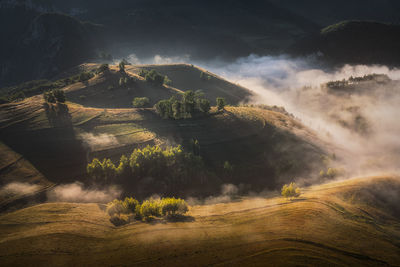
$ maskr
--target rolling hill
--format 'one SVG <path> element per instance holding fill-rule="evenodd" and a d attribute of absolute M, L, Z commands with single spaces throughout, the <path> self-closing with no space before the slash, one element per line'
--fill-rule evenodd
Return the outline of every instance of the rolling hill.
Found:
<path fill-rule="evenodd" d="M 400 181 L 398 177 L 373 177 L 354 179 L 306 188 L 300 198 L 290 201 L 279 197 L 261 198 L 246 198 L 239 201 L 223 204 L 192 206 L 188 214 L 195 219 L 191 222 L 149 224 L 138 222 L 118 227 L 112 226 L 102 204 L 49 203 L 35 206 L 6 214 L 0 215 L 0 262 L 4 265 L 21 266 L 35 264 L 56 266 L 71 265 L 96 266 L 100 265 L 171 266 L 184 265 L 203 266 L 207 265 L 230 266 L 241 266 L 245 265 L 260 266 L 270 265 L 278 266 L 397 266 L 400 262 L 400 223 L 399 210 L 392 209 L 397 203 L 391 194 L 400 188 Z"/>
<path fill-rule="evenodd" d="M 196 194 L 207 195 L 214 193 L 222 183 L 243 184 L 249 190 L 259 191 L 268 188 L 273 189 L 295 177 L 306 177 L 319 172 L 325 158 L 333 153 L 332 149 L 317 138 L 316 134 L 281 109 L 275 107 L 257 106 L 228 106 L 223 113 L 213 108 L 208 116 L 183 120 L 170 120 L 160 118 L 152 108 L 129 108 L 134 96 L 148 96 L 153 103 L 161 98 L 180 94 L 193 80 L 191 89 L 201 85 L 207 96 L 225 96 L 230 103 L 237 103 L 250 94 L 248 90 L 230 83 L 208 72 L 211 77 L 210 81 L 202 81 L 199 74 L 204 70 L 188 65 L 165 65 L 163 66 L 127 66 L 126 73 L 136 79 L 132 86 L 125 87 L 115 84 L 121 74 L 112 66 L 108 75 L 96 75 L 87 82 L 76 82 L 63 88 L 67 96 L 68 114 L 62 118 L 54 119 L 45 109 L 42 95 L 33 96 L 22 101 L 0 105 L 1 123 L 1 138 L 3 142 L 30 161 L 48 180 L 56 184 L 80 181 L 91 182 L 86 180 L 86 165 L 95 157 L 102 158 L 111 158 L 116 164 L 121 155 L 131 153 L 134 148 L 150 145 L 170 146 L 179 144 L 190 151 L 191 141 L 196 138 L 200 144 L 202 157 L 208 171 L 215 174 L 210 176 L 208 183 L 203 184 L 200 188 L 193 183 L 186 188 L 176 189 L 175 194 L 185 196 Z M 183 90 L 169 86 L 154 86 L 149 84 L 136 74 L 139 68 L 156 68 L 160 73 L 169 75 L 173 81 L 174 86 L 179 86 Z M 155 192 L 151 184 L 122 184 L 126 191 L 143 198 L 154 193 L 165 194 L 163 190 Z M 226 160 L 235 166 L 235 176 L 226 176 L 221 173 Z M 94 68 L 99 65 L 88 64 L 87 68 Z M 110 84 L 116 85 L 110 89 Z"/>

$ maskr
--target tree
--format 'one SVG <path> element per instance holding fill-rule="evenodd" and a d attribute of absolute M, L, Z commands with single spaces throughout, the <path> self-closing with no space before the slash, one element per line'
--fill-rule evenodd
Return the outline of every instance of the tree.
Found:
<path fill-rule="evenodd" d="M 157 112 L 160 116 L 164 118 L 168 118 L 172 117 L 173 111 L 172 113 L 172 108 L 171 101 L 169 100 L 160 100 L 155 106 Z"/>
<path fill-rule="evenodd" d="M 193 91 L 189 90 L 185 92 L 182 97 L 182 104 L 183 112 L 187 114 L 187 115 L 191 115 L 194 113 L 195 109 L 195 105 L 196 103 L 195 98 L 195 94 Z"/>
<path fill-rule="evenodd" d="M 283 197 L 288 198 L 299 197 L 301 194 L 300 188 L 294 183 L 293 182 L 288 185 L 286 183 L 282 188 L 281 193 Z"/>
<path fill-rule="evenodd" d="M 173 100 L 172 106 L 172 110 L 173 118 L 175 119 L 179 119 L 181 118 L 182 108 L 182 104 L 179 100 L 175 100 L 174 102 Z"/>
<path fill-rule="evenodd" d="M 126 61 L 122 60 L 119 64 L 119 70 L 121 73 L 125 73 L 125 69 Z"/>
<path fill-rule="evenodd" d="M 164 78 L 164 82 L 163 82 L 165 85 L 172 86 L 172 80 L 170 80 L 168 76 L 165 76 Z"/>
<path fill-rule="evenodd" d="M 64 91 L 60 89 L 56 89 L 52 91 L 53 94 L 57 102 L 61 103 L 65 103 L 66 99 Z"/>
<path fill-rule="evenodd" d="M 137 97 L 133 99 L 132 103 L 133 107 L 138 108 L 140 108 L 148 106 L 150 103 L 150 102 L 149 98 L 145 97 Z"/>
<path fill-rule="evenodd" d="M 146 81 L 154 84 L 154 85 L 158 85 L 160 86 L 164 83 L 165 77 L 161 75 L 155 70 L 153 69 L 145 74 L 145 79 Z"/>
<path fill-rule="evenodd" d="M 60 89 L 53 89 L 55 90 L 48 91 L 43 93 L 43 97 L 46 102 L 49 103 L 57 103 L 55 102 L 61 103 L 65 103 L 66 99 L 64 91 Z"/>
<path fill-rule="evenodd" d="M 48 91 L 43 93 L 43 97 L 45 101 L 45 102 L 50 103 L 56 103 L 56 99 L 52 91 Z"/>
<path fill-rule="evenodd" d="M 109 66 L 109 64 L 103 64 L 97 69 L 97 73 L 99 74 L 104 73 L 108 73 L 110 71 Z"/>
<path fill-rule="evenodd" d="M 198 140 L 196 139 L 192 139 L 191 142 L 192 149 L 192 153 L 196 156 L 200 156 L 200 145 Z"/>
<path fill-rule="evenodd" d="M 105 180 L 111 180 L 115 178 L 117 173 L 117 172 L 116 168 L 113 162 L 109 159 L 104 159 L 102 164 L 103 172 Z"/>
<path fill-rule="evenodd" d="M 201 99 L 199 102 L 199 107 L 201 112 L 206 113 L 208 113 L 209 112 L 211 108 L 210 101 L 206 99 Z"/>
<path fill-rule="evenodd" d="M 226 104 L 226 102 L 224 98 L 220 97 L 216 98 L 216 99 L 218 111 L 220 111 L 224 109 Z"/>

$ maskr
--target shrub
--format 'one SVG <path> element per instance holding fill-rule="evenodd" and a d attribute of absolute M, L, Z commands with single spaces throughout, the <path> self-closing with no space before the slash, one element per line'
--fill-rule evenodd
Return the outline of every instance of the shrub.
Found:
<path fill-rule="evenodd" d="M 299 197 L 301 193 L 300 188 L 293 182 L 288 185 L 286 183 L 282 188 L 281 193 L 283 197 L 288 198 Z"/>
<path fill-rule="evenodd" d="M 150 199 L 143 202 L 140 207 L 140 213 L 144 218 L 155 217 L 161 217 L 162 212 L 160 202 L 160 200 Z"/>
<path fill-rule="evenodd" d="M 123 202 L 124 211 L 127 213 L 135 213 L 136 211 L 137 206 L 139 206 L 139 201 L 131 197 L 129 199 L 127 196 Z"/>
<path fill-rule="evenodd" d="M 145 97 L 137 97 L 133 99 L 132 103 L 133 107 L 138 108 L 140 108 L 148 106 L 150 103 L 150 102 L 149 98 Z"/>
<path fill-rule="evenodd" d="M 187 203 L 183 200 L 182 199 L 170 198 L 164 198 L 160 200 L 161 212 L 164 217 L 165 216 L 174 215 L 178 215 L 176 214 L 182 215 L 188 212 L 188 207 Z"/>
<path fill-rule="evenodd" d="M 126 212 L 123 201 L 115 199 L 111 202 L 107 204 L 107 208 L 106 210 L 109 215 L 110 216 L 112 217 L 116 215 L 120 216 L 121 214 Z"/>
<path fill-rule="evenodd" d="M 226 102 L 224 98 L 219 97 L 217 98 L 216 99 L 216 100 L 218 111 L 220 111 L 224 109 L 226 104 Z"/>

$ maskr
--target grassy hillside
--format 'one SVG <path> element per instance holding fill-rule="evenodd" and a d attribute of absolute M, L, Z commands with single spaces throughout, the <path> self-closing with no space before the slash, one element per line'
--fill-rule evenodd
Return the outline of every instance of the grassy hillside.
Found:
<path fill-rule="evenodd" d="M 53 186 L 53 183 L 49 182 L 40 172 L 22 156 L 16 153 L 4 144 L 0 142 L 0 183 L 1 187 L 0 194 L 0 212 L 12 208 L 14 209 L 22 206 L 30 202 L 37 201 L 42 201 L 46 199 L 40 194 Z"/>
<path fill-rule="evenodd" d="M 150 65 L 128 66 L 126 71 L 138 74 L 141 69 L 149 70 L 154 69 L 162 75 L 166 75 L 172 80 L 172 86 L 183 91 L 190 90 L 194 91 L 201 90 L 205 93 L 206 97 L 211 100 L 214 106 L 216 97 L 224 97 L 229 104 L 237 104 L 241 102 L 246 102 L 253 94 L 251 91 L 239 85 L 233 84 L 218 76 L 205 70 L 195 66 L 186 64 L 173 64 L 171 65 Z M 204 77 L 201 76 L 203 72 Z"/>
<path fill-rule="evenodd" d="M 157 265 L 170 266 L 182 265 L 263 266 L 267 265 L 282 266 L 394 266 L 400 264 L 400 217 L 389 207 L 393 200 L 390 194 L 400 188 L 400 181 L 398 177 L 375 177 L 356 179 L 303 189 L 304 193 L 299 199 L 289 201 L 279 197 L 269 198 L 247 198 L 233 203 L 197 206 L 191 207 L 189 214 L 194 217 L 194 222 L 155 224 L 137 223 L 116 227 L 110 223 L 102 205 L 94 204 L 78 204 L 52 203 L 35 206 L 0 216 L 0 255 L 2 264 L 18 266 L 36 264 L 57 266 L 62 265 L 129 265 L 152 266 Z"/>
<path fill-rule="evenodd" d="M 200 153 L 208 171 L 212 173 L 208 181 L 199 188 L 192 182 L 190 188 L 175 189 L 174 193 L 183 196 L 198 194 L 210 194 L 216 191 L 222 183 L 244 184 L 247 189 L 260 191 L 266 188 L 275 188 L 295 177 L 306 177 L 315 172 L 319 172 L 326 155 L 333 153 L 329 147 L 319 141 L 315 134 L 289 115 L 275 108 L 242 106 L 228 107 L 222 113 L 212 108 L 209 115 L 185 120 L 170 120 L 159 117 L 152 108 L 129 108 L 134 96 L 148 96 L 152 103 L 161 98 L 168 98 L 185 90 L 192 79 L 194 86 L 187 89 L 194 89 L 204 84 L 204 92 L 212 99 L 216 96 L 225 96 L 229 102 L 236 103 L 251 92 L 246 89 L 232 84 L 210 73 L 211 79 L 206 81 L 200 79 L 201 69 L 187 65 L 168 65 L 166 66 L 127 66 L 127 75 L 134 79 L 133 85 L 123 87 L 117 84 L 121 75 L 113 65 L 110 73 L 96 76 L 86 82 L 76 82 L 64 88 L 67 96 L 68 114 L 61 118 L 56 118 L 44 108 L 44 101 L 41 95 L 28 98 L 23 101 L 0 105 L 0 113 L 3 119 L 0 124 L 1 131 L 0 136 L 4 143 L 25 157 L 53 183 L 63 183 L 86 180 L 86 165 L 95 157 L 102 158 L 110 158 L 117 164 L 120 156 L 130 154 L 134 148 L 150 145 L 168 146 L 181 144 L 187 151 L 191 151 L 191 141 L 196 138 L 200 144 Z M 168 75 L 173 81 L 173 86 L 153 86 L 136 74 L 139 68 L 156 68 L 160 73 Z M 144 197 L 154 193 L 165 194 L 163 190 L 155 192 L 153 186 L 143 181 L 132 185 L 123 184 L 124 190 Z M 227 161 L 235 167 L 233 175 L 224 174 L 223 165 Z M 98 65 L 87 65 L 89 69 Z M 116 86 L 109 90 L 110 85 Z"/>

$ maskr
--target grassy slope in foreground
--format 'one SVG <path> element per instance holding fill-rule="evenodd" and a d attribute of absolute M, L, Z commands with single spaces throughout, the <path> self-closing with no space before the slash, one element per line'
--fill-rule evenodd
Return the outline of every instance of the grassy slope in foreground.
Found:
<path fill-rule="evenodd" d="M 55 203 L 36 206 L 0 216 L 0 260 L 3 265 L 22 265 L 34 263 L 44 265 L 140 265 L 148 266 L 161 265 L 184 265 L 188 266 L 209 265 L 283 265 L 287 266 L 300 265 L 324 266 L 329 265 L 364 266 L 396 265 L 400 264 L 400 217 L 381 194 L 400 189 L 400 179 L 391 177 L 370 178 L 356 179 L 307 188 L 300 198 L 294 201 L 288 201 L 281 198 L 254 198 L 232 203 L 191 207 L 189 214 L 195 218 L 195 222 L 158 224 L 152 225 L 139 222 L 117 228 L 110 223 L 106 214 L 98 204 L 77 204 Z"/>

